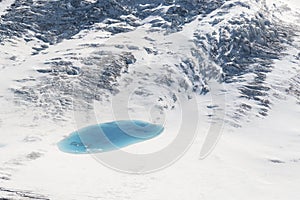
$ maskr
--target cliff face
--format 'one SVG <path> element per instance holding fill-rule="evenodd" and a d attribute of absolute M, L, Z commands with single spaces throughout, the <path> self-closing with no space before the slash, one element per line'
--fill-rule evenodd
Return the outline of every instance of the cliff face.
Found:
<path fill-rule="evenodd" d="M 12 89 L 16 96 L 34 103 L 40 102 L 38 106 L 44 106 L 45 102 L 51 102 L 53 98 L 59 101 L 56 106 L 60 108 L 62 112 L 70 106 L 70 88 L 74 87 L 82 93 L 86 93 L 86 101 L 110 94 L 118 92 L 118 77 L 122 77 L 123 71 L 128 72 L 130 68 L 138 59 L 133 55 L 146 50 L 148 54 L 148 59 L 154 60 L 167 53 L 156 49 L 168 48 L 168 46 L 152 36 L 160 35 L 160 39 L 165 40 L 172 35 L 184 38 L 185 42 L 189 42 L 189 47 L 172 52 L 173 57 L 179 56 L 180 60 L 176 63 L 171 63 L 173 69 L 181 74 L 181 78 L 187 81 L 188 88 L 198 94 L 204 94 L 209 91 L 208 81 L 214 79 L 229 86 L 235 83 L 240 94 L 238 98 L 248 99 L 255 102 L 256 112 L 263 116 L 267 115 L 273 98 L 270 92 L 271 84 L 266 81 L 267 74 L 272 71 L 274 61 L 284 56 L 283 52 L 292 43 L 296 36 L 295 27 L 274 16 L 271 8 L 263 1 L 186 1 L 182 0 L 166 1 L 161 0 L 153 1 L 69 1 L 24 1 L 16 0 L 1 17 L 0 32 L 0 39 L 4 47 L 13 42 L 13 48 L 17 48 L 18 42 L 30 49 L 31 53 L 35 58 L 52 51 L 52 55 L 44 59 L 43 63 L 33 67 L 45 77 L 36 82 L 37 88 L 23 86 Z M 111 48 L 103 48 L 108 43 L 115 37 L 121 38 L 123 34 L 134 36 L 129 42 L 122 39 Z M 144 37 L 137 32 L 142 28 L 147 34 L 140 44 L 133 40 Z M 180 88 L 181 81 L 169 79 L 167 81 Z M 62 47 L 67 43 L 72 45 L 67 49 L 56 49 L 55 45 Z M 17 62 L 19 55 L 10 55 L 11 61 Z M 243 102 L 243 108 L 251 109 L 253 105 Z M 132 47 L 126 48 L 123 42 L 133 43 Z M 166 79 L 166 70 L 162 78 L 158 73 L 158 79 Z M 95 90 L 100 90 L 98 97 L 93 94 Z M 83 38 L 94 37 L 92 42 Z M 78 50 L 87 51 L 91 53 L 82 53 Z M 169 44 L 176 42 L 168 40 Z M 48 95 L 42 95 L 47 91 Z"/>

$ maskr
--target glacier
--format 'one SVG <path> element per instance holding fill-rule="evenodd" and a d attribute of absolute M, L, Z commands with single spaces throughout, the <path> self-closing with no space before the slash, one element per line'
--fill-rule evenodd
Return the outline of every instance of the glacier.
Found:
<path fill-rule="evenodd" d="M 264 199 L 293 200 L 299 199 L 300 169 L 299 143 L 300 93 L 300 6 L 297 0 L 129 0 L 1 0 L 0 6 L 0 199 L 62 199 L 66 200 L 125 199 L 129 200 L 142 199 L 148 200 L 165 199 Z M 156 134 L 149 133 L 151 138 L 141 138 L 125 134 L 116 126 L 118 136 L 115 145 L 96 142 L 91 138 L 83 136 L 93 127 L 98 129 L 96 124 L 124 120 L 138 119 L 156 126 Z M 172 162 L 150 172 L 146 170 L 152 163 L 144 159 L 146 155 L 153 155 L 159 163 L 167 161 L 169 157 L 159 153 L 169 147 L 173 148 L 170 155 L 180 149 L 181 154 Z M 137 164 L 126 172 L 105 163 L 101 159 L 117 158 L 121 150 L 124 154 L 115 161 L 121 164 L 128 164 L 132 161 L 123 155 L 137 155 Z M 195 132 L 186 144 L 173 145 L 182 129 L 184 138 Z M 203 157 L 200 151 L 207 143 L 207 138 L 213 138 L 215 143 Z M 98 150 L 108 148 L 104 153 Z M 91 143 L 96 145 L 90 150 Z"/>

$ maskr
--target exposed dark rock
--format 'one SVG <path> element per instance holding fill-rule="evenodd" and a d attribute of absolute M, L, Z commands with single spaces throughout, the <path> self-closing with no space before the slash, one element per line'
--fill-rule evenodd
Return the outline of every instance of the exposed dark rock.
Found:
<path fill-rule="evenodd" d="M 284 56 L 283 51 L 293 40 L 295 29 L 268 14 L 268 10 L 260 9 L 262 10 L 250 18 L 243 13 L 236 17 L 226 18 L 226 12 L 217 12 L 216 16 L 221 17 L 227 21 L 219 20 L 216 22 L 212 21 L 211 26 L 220 25 L 217 32 L 208 33 L 204 34 L 201 32 L 195 34 L 195 42 L 199 49 L 194 54 L 202 64 L 204 59 L 199 51 L 208 52 L 203 56 L 208 56 L 212 63 L 216 63 L 223 70 L 214 74 L 212 66 L 208 68 L 203 64 L 199 67 L 207 70 L 199 70 L 201 77 L 208 79 L 220 77 L 220 81 L 229 84 L 239 82 L 241 86 L 239 89 L 241 94 L 240 97 L 255 101 L 261 106 L 258 113 L 265 117 L 272 103 L 269 97 L 270 86 L 266 81 L 266 74 L 272 71 L 273 64 L 274 60 L 279 59 Z M 244 3 L 230 3 L 220 7 L 226 10 L 241 7 L 249 8 L 250 6 Z M 250 73 L 254 77 L 250 81 L 243 78 Z"/>
<path fill-rule="evenodd" d="M 279 164 L 286 163 L 284 161 L 276 159 L 270 159 L 269 161 L 273 163 Z"/>
<path fill-rule="evenodd" d="M 86 1 L 71 0 L 53 1 L 47 1 L 29 0 L 31 1 L 16 0 L 10 7 L 5 15 L 1 16 L 2 21 L 0 25 L 0 41 L 6 38 L 16 37 L 19 38 L 24 37 L 25 41 L 30 41 L 32 37 L 49 44 L 54 44 L 65 39 L 69 39 L 82 30 L 91 28 L 96 23 L 105 23 L 108 25 L 105 29 L 115 34 L 133 30 L 127 27 L 135 27 L 140 25 L 138 21 L 152 15 L 162 16 L 166 22 L 171 22 L 171 26 L 167 26 L 163 21 L 161 26 L 168 29 L 175 30 L 180 30 L 181 26 L 193 20 L 194 17 L 202 13 L 206 14 L 211 12 L 222 5 L 225 1 L 212 0 L 208 2 L 203 0 L 198 1 L 176 0 L 172 2 L 167 0 L 157 0 L 148 2 L 149 6 L 141 6 L 147 2 L 142 0 L 123 0 L 119 1 L 109 0 L 99 0 L 93 3 Z M 171 5 L 172 5 L 165 14 L 162 9 L 154 9 L 161 5 Z M 41 48 L 35 47 L 35 51 L 41 51 L 49 46 L 43 45 Z M 121 22 L 130 26 L 118 25 Z M 130 14 L 134 17 L 122 17 Z M 114 19 L 110 21 L 107 19 Z"/>
<path fill-rule="evenodd" d="M 0 197 L 3 199 L 13 200 L 22 199 L 26 199 L 43 200 L 50 200 L 49 198 L 43 195 L 37 194 L 30 191 L 25 191 L 12 189 L 8 189 L 6 188 L 0 187 L 0 191 L 2 195 L 5 195 L 4 198 Z M 8 197 L 5 197 L 6 196 Z"/>

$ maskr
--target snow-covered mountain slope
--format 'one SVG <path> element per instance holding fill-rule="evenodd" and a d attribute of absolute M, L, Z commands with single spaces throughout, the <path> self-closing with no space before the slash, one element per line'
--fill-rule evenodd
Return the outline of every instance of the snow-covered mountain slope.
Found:
<path fill-rule="evenodd" d="M 76 0 L 51 1 L 37 0 L 26 1 L 18 0 L 13 1 L 3 0 L 0 4 L 0 103 L 1 107 L 0 114 L 0 199 L 160 199 L 164 198 L 181 199 L 298 199 L 300 194 L 297 188 L 299 181 L 299 138 L 300 127 L 297 120 L 300 116 L 300 40 L 299 36 L 300 10 L 298 1 L 260 0 L 157 0 L 153 1 L 137 0 L 80 1 Z M 78 156 L 64 154 L 57 149 L 56 143 L 78 128 L 97 123 L 130 118 L 164 124 L 165 130 L 159 138 L 128 147 L 124 150 L 133 153 L 149 153 L 167 147 L 176 137 L 185 119 L 192 126 L 195 119 L 198 123 L 197 137 L 181 159 L 170 167 L 155 173 L 137 176 L 119 173 L 103 166 L 91 156 Z M 198 160 L 201 148 L 211 133 L 216 141 L 222 132 L 222 137 L 214 151 L 204 160 Z M 185 107 L 184 102 L 197 111 L 197 115 L 184 115 L 182 111 Z M 212 127 L 218 127 L 214 133 Z"/>

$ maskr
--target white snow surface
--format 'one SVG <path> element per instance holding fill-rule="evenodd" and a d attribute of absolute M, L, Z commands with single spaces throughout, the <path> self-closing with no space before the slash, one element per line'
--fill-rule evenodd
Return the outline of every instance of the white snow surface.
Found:
<path fill-rule="evenodd" d="M 206 108 L 212 104 L 210 95 L 196 95 L 199 112 L 199 124 L 197 136 L 185 154 L 176 162 L 170 166 L 156 172 L 138 175 L 122 173 L 109 168 L 96 161 L 91 155 L 75 155 L 63 153 L 58 150 L 56 143 L 73 131 L 95 122 L 84 116 L 80 124 L 75 120 L 73 111 L 66 112 L 60 121 L 42 118 L 44 110 L 28 105 L 16 105 L 10 88 L 18 88 L 22 83 L 15 80 L 29 79 L 38 80 L 43 76 L 34 70 L 45 67 L 43 62 L 52 58 L 62 56 L 70 48 L 72 52 L 88 55 L 93 53 L 94 49 L 89 48 L 83 49 L 79 45 L 94 42 L 106 44 L 101 50 L 122 51 L 112 47 L 121 43 L 129 49 L 138 61 L 129 67 L 129 73 L 123 75 L 118 79 L 120 91 L 125 91 L 129 84 L 131 88 L 155 89 L 156 74 L 164 74 L 166 65 L 172 66 L 180 61 L 182 57 L 190 54 L 191 38 L 191 30 L 206 28 L 198 26 L 197 19 L 185 26 L 181 32 L 167 35 L 161 32 L 148 32 L 147 20 L 153 19 L 145 19 L 146 24 L 130 32 L 114 35 L 104 31 L 81 32 L 71 40 L 66 40 L 59 44 L 51 46 L 37 55 L 31 56 L 31 47 L 36 45 L 36 41 L 31 41 L 29 45 L 21 40 L 17 41 L 17 45 L 9 43 L 0 46 L 0 128 L 0 199 L 31 199 L 1 190 L 3 188 L 19 191 L 27 191 L 57 200 L 115 200 L 136 200 L 140 199 L 147 200 L 169 199 L 176 200 L 236 200 L 240 199 L 275 200 L 296 200 L 300 198 L 299 186 L 300 182 L 300 108 L 296 98 L 276 89 L 280 86 L 282 80 L 289 80 L 300 70 L 299 64 L 291 61 L 291 55 L 298 51 L 296 47 L 287 49 L 287 55 L 274 63 L 274 69 L 267 78 L 281 98 L 273 101 L 272 108 L 267 117 L 249 116 L 238 129 L 225 122 L 222 131 L 222 135 L 215 148 L 205 159 L 199 159 L 200 151 L 211 122 L 208 116 L 212 110 Z M 127 147 L 123 150 L 134 153 L 149 153 L 157 151 L 165 147 L 175 138 L 181 123 L 181 111 L 179 105 L 175 109 L 166 111 L 165 131 L 157 138 Z M 144 109 L 155 99 L 133 98 L 129 103 L 129 116 L 143 120 L 152 120 L 149 111 Z M 94 113 L 99 123 L 115 120 L 117 111 L 111 109 L 111 102 L 94 102 Z M 226 113 L 234 109 L 231 104 L 237 98 L 235 84 L 221 86 L 226 88 Z M 155 58 L 145 52 L 143 48 L 149 45 L 161 53 Z M 300 10 L 300 3 L 296 0 L 284 1 L 295 10 Z M 4 0 L 1 4 L 0 13 L 4 11 L 10 2 Z M 160 94 L 179 89 L 174 87 L 156 91 Z M 180 71 L 174 71 L 172 75 L 181 79 Z M 288 21 L 297 25 L 296 16 Z M 16 62 L 10 62 L 11 55 L 16 55 Z M 279 1 L 267 0 L 268 6 Z M 155 42 L 143 39 L 145 36 L 152 38 Z M 299 47 L 300 42 L 296 40 L 294 45 Z M 35 84 L 29 81 L 24 84 Z M 6 176 L 9 180 L 1 179 Z M 276 15 L 281 15 L 276 10 Z"/>

